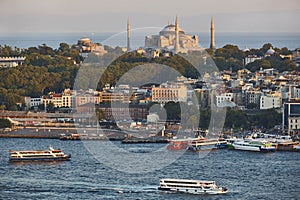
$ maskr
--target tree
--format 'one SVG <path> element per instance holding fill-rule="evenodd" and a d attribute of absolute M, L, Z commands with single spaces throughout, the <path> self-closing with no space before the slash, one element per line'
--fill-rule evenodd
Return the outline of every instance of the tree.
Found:
<path fill-rule="evenodd" d="M 50 112 L 54 112 L 56 108 L 55 107 L 53 103 L 51 101 L 47 106 L 47 111 Z"/>
<path fill-rule="evenodd" d="M 283 47 L 280 51 L 280 54 L 285 55 L 290 55 L 292 52 L 290 50 L 289 51 L 287 47 Z"/>
<path fill-rule="evenodd" d="M 247 109 L 258 109 L 258 105 L 255 103 L 250 103 L 247 105 Z"/>
<path fill-rule="evenodd" d="M 9 120 L 5 119 L 0 119 L 0 128 L 11 128 L 12 126 L 11 122 Z"/>
<path fill-rule="evenodd" d="M 246 65 L 246 68 L 253 72 L 262 69 L 260 68 L 264 69 L 271 68 L 271 64 L 269 60 L 261 59 L 259 60 L 255 60 L 255 61 L 250 63 Z"/>
<path fill-rule="evenodd" d="M 263 45 L 261 49 L 262 52 L 265 53 L 266 53 L 268 49 L 273 48 L 273 45 L 271 43 L 267 43 Z"/>
<path fill-rule="evenodd" d="M 69 52 L 70 50 L 70 46 L 66 43 L 60 43 L 58 50 L 59 51 L 61 51 L 63 53 Z"/>
<path fill-rule="evenodd" d="M 0 106 L 0 110 L 3 112 L 6 108 L 7 107 L 3 104 L 1 105 Z"/>
<path fill-rule="evenodd" d="M 99 121 L 105 118 L 105 116 L 103 112 L 100 108 L 96 108 L 96 116 Z"/>

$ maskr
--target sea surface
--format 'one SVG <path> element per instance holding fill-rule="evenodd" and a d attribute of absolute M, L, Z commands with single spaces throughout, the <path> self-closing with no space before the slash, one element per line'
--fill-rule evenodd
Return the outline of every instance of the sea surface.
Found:
<path fill-rule="evenodd" d="M 14 139 L 0 138 L 0 199 L 92 199 L 164 199 L 168 200 L 191 199 L 280 199 L 299 199 L 300 185 L 300 152 L 286 152 L 264 153 L 238 151 L 225 149 L 208 152 L 206 156 L 201 157 L 198 153 L 186 152 L 171 164 L 155 171 L 144 173 L 128 173 L 119 171 L 96 159 L 85 147 L 87 143 L 95 145 L 104 145 L 109 141 L 64 141 L 52 139 Z M 228 195 L 199 195 L 167 193 L 157 190 L 160 178 L 179 178 L 209 180 L 215 180 L 217 184 L 228 188 Z M 72 155 L 71 161 L 57 162 L 48 162 L 10 163 L 8 150 L 20 150 L 47 149 L 50 144 L 54 147 L 61 148 L 64 152 Z M 166 144 L 122 144 L 118 141 L 113 141 L 117 147 L 125 149 L 136 149 L 132 152 L 146 152 L 152 149 L 163 148 Z M 158 161 L 154 159 L 147 162 L 149 166 Z M 107 157 L 113 160 L 115 156 L 108 153 Z"/>
<path fill-rule="evenodd" d="M 104 33 L 100 32 L 92 33 L 88 32 L 84 33 L 79 32 L 65 33 L 29 33 L 18 32 L 14 33 L 4 33 L 0 35 L 0 45 L 8 45 L 13 47 L 26 48 L 45 44 L 55 49 L 59 48 L 59 43 L 64 42 L 70 44 L 77 44 L 78 39 L 85 37 L 91 38 L 94 43 L 99 43 L 115 47 L 116 46 L 126 47 L 127 44 L 126 39 L 126 32 L 114 33 Z M 291 50 L 293 50 L 300 47 L 300 33 L 249 33 L 245 32 L 241 33 L 222 33 L 216 32 L 215 39 L 216 47 L 219 48 L 227 44 L 237 45 L 241 49 L 250 48 L 261 48 L 263 44 L 270 43 L 279 48 L 286 47 Z M 131 31 L 131 47 L 136 48 L 144 46 L 145 36 L 150 35 L 158 34 L 161 28 L 146 28 L 142 29 L 136 29 Z M 199 33 L 187 33 L 190 34 L 196 34 L 199 38 L 199 45 L 205 48 L 208 48 L 210 44 L 210 36 L 209 32 L 201 32 Z"/>

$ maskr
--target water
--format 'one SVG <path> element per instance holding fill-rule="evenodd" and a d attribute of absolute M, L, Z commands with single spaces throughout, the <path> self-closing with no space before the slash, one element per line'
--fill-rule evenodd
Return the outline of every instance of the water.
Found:
<path fill-rule="evenodd" d="M 187 152 L 172 164 L 154 172 L 142 174 L 130 174 L 117 171 L 96 160 L 85 148 L 81 141 L 65 141 L 45 139 L 1 139 L 0 140 L 0 199 L 173 199 L 270 199 L 299 199 L 300 183 L 299 167 L 300 163 L 300 152 L 277 152 L 268 154 L 227 150 L 220 150 L 211 152 L 206 156 L 200 159 L 197 153 Z M 191 179 L 214 180 L 221 186 L 226 186 L 229 190 L 228 194 L 211 196 L 183 194 L 174 194 L 158 191 L 158 187 L 160 178 L 186 178 Z M 72 161 L 44 163 L 37 162 L 14 164 L 8 162 L 8 149 L 44 149 L 51 145 L 61 148 L 66 153 L 72 153 Z M 116 141 L 116 145 L 129 149 L 143 147 L 145 144 L 124 145 Z M 159 148 L 165 144 L 146 144 L 147 148 Z M 106 141 L 86 141 L 90 143 L 100 144 Z"/>
<path fill-rule="evenodd" d="M 94 42 L 105 44 L 112 46 L 119 46 L 126 47 L 126 32 L 118 33 L 75 33 L 20 33 L 2 34 L 0 37 L 0 45 L 8 45 L 13 47 L 26 48 L 45 44 L 55 49 L 59 48 L 59 43 L 64 42 L 70 44 L 77 44 L 78 39 L 85 37 L 89 37 Z M 227 44 L 232 44 L 236 45 L 241 49 L 245 49 L 245 47 L 252 48 L 261 48 L 266 43 L 271 43 L 277 48 L 287 47 L 292 50 L 300 47 L 300 33 L 220 33 L 216 32 L 215 38 L 216 42 L 216 47 L 219 48 Z M 157 34 L 160 30 L 160 28 L 147 28 L 140 30 L 132 30 L 131 35 L 131 45 L 133 49 L 144 45 L 144 40 L 146 35 Z M 210 37 L 209 32 L 201 33 L 190 33 L 199 35 L 199 45 L 205 48 L 208 48 L 210 44 Z"/>

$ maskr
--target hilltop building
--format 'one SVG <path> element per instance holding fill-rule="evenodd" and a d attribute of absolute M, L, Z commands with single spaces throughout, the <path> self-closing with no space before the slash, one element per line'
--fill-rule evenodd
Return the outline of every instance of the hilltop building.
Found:
<path fill-rule="evenodd" d="M 101 45 L 96 43 L 92 43 L 91 39 L 85 37 L 78 40 L 76 47 L 81 53 L 83 57 L 86 57 L 87 53 L 93 53 L 97 55 L 101 56 L 107 53 L 107 51 Z"/>
<path fill-rule="evenodd" d="M 0 57 L 0 68 L 16 67 L 17 66 L 24 64 L 25 62 L 26 57 Z"/>
<path fill-rule="evenodd" d="M 145 48 L 162 49 L 172 50 L 176 53 L 181 52 L 187 52 L 190 50 L 195 50 L 200 49 L 198 42 L 199 42 L 198 37 L 197 35 L 190 35 L 185 33 L 179 26 L 178 17 L 176 17 L 175 24 L 170 24 L 170 23 L 161 30 L 158 35 L 146 36 L 145 41 Z"/>

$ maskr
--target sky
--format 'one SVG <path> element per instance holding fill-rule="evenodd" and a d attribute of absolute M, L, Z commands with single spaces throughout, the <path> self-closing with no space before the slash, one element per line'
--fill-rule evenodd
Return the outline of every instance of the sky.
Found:
<path fill-rule="evenodd" d="M 179 18 L 180 27 L 187 32 L 208 32 L 210 27 L 210 19 L 214 15 L 215 23 L 215 30 L 219 32 L 283 32 L 300 33 L 300 0 L 234 0 L 184 0 L 180 1 L 176 0 L 0 0 L 0 33 L 45 32 L 117 32 L 126 30 L 126 22 L 129 17 L 132 28 L 155 27 L 164 27 L 169 21 L 173 23 L 177 14 Z"/>

